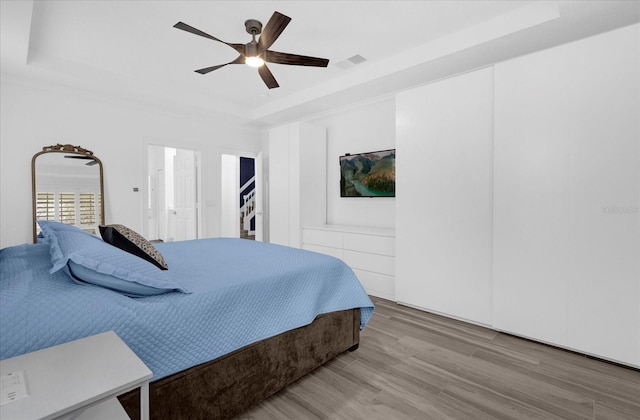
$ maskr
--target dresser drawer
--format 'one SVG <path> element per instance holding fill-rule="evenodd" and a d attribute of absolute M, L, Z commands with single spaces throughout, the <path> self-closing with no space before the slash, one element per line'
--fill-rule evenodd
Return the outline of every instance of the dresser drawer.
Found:
<path fill-rule="evenodd" d="M 368 294 L 386 299 L 394 300 L 395 286 L 394 277 L 388 275 L 357 269 L 353 269 L 354 273 L 365 289 Z"/>
<path fill-rule="evenodd" d="M 323 254 L 332 256 L 338 258 L 342 260 L 343 258 L 343 250 L 339 248 L 326 247 L 324 246 L 309 244 L 303 244 L 303 249 L 306 250 Z"/>
<path fill-rule="evenodd" d="M 344 233 L 344 249 L 358 251 L 368 253 L 390 256 L 395 256 L 395 238 L 386 236 L 382 236 L 354 233 Z"/>
<path fill-rule="evenodd" d="M 377 255 L 348 250 L 344 250 L 344 256 L 343 260 L 353 269 L 358 269 L 375 272 L 392 276 L 395 274 L 395 258 L 389 256 Z"/>
<path fill-rule="evenodd" d="M 343 232 L 334 232 L 326 230 L 307 229 L 303 229 L 303 244 L 321 245 L 322 246 L 336 248 L 343 248 Z"/>

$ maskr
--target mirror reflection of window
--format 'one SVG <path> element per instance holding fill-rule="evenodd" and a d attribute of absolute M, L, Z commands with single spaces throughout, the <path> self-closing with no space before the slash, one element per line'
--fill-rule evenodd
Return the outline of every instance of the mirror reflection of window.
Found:
<path fill-rule="evenodd" d="M 54 149 L 53 151 L 45 151 L 35 156 L 32 167 L 34 180 L 34 221 L 39 220 L 57 221 L 75 226 L 95 235 L 99 235 L 98 226 L 104 222 L 102 198 L 102 169 L 101 162 L 90 153 L 80 153 Z M 34 231 L 36 236 L 41 232 L 37 223 Z M 80 148 L 68 145 L 63 146 L 57 145 L 63 147 Z"/>
<path fill-rule="evenodd" d="M 100 194 L 95 192 L 63 192 L 51 191 L 47 192 L 41 191 L 36 191 L 36 219 L 40 220 L 57 221 L 76 226 L 92 234 L 97 235 L 98 231 L 97 227 L 100 223 L 101 218 L 100 211 Z M 40 228 L 38 227 L 37 233 L 40 233 Z"/>

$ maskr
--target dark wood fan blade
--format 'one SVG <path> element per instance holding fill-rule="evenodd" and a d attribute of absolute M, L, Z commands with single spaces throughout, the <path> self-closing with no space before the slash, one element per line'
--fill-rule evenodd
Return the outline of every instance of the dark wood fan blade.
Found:
<path fill-rule="evenodd" d="M 234 60 L 228 63 L 223 64 L 205 68 L 194 71 L 201 74 L 206 74 L 230 64 L 244 64 L 245 62 L 245 57 L 241 55 L 239 57 Z"/>
<path fill-rule="evenodd" d="M 322 67 L 328 67 L 329 59 L 320 58 L 300 55 L 279 52 L 275 51 L 267 50 L 265 54 L 265 61 L 272 63 L 291 65 L 309 66 Z"/>
<path fill-rule="evenodd" d="M 94 158 L 89 156 L 77 155 L 65 155 L 64 158 L 76 159 L 93 160 L 94 160 Z"/>
<path fill-rule="evenodd" d="M 90 161 L 85 164 L 87 166 L 92 166 L 97 164 L 98 163 L 94 158 L 90 156 L 74 155 L 65 155 L 64 158 L 75 159 L 88 160 Z"/>
<path fill-rule="evenodd" d="M 210 67 L 199 69 L 194 71 L 203 75 L 223 67 L 227 65 L 229 63 L 225 63 L 225 64 L 218 65 Z"/>
<path fill-rule="evenodd" d="M 198 29 L 195 28 L 183 22 L 179 22 L 174 25 L 174 27 L 200 36 L 226 44 L 227 43 L 223 41 Z"/>
<path fill-rule="evenodd" d="M 193 27 L 183 22 L 179 22 L 174 25 L 174 27 L 206 38 L 207 38 L 227 45 L 235 49 L 240 54 L 244 53 L 244 44 L 239 44 L 229 43 L 221 40 L 200 30 Z"/>
<path fill-rule="evenodd" d="M 287 26 L 291 20 L 291 18 L 275 11 L 263 29 L 258 42 L 258 52 L 261 53 L 267 50 L 276 40 Z"/>
<path fill-rule="evenodd" d="M 278 88 L 279 86 L 278 82 L 276 80 L 273 75 L 265 64 L 257 69 L 262 79 L 269 89 Z"/>

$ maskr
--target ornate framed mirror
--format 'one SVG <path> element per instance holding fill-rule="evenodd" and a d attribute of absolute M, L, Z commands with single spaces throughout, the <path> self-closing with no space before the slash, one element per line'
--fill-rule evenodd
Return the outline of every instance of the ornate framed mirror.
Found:
<path fill-rule="evenodd" d="M 39 231 L 37 220 L 52 220 L 73 225 L 93 234 L 98 234 L 98 225 L 104 224 L 104 190 L 102 162 L 92 152 L 79 146 L 57 144 L 51 146 L 47 146 L 33 156 L 31 165 L 32 179 L 33 242 L 37 242 Z"/>

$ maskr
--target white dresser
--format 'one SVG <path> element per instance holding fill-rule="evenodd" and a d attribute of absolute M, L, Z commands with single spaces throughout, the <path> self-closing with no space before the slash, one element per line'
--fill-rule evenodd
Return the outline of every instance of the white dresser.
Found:
<path fill-rule="evenodd" d="M 395 233 L 393 229 L 332 225 L 303 227 L 302 237 L 303 249 L 330 255 L 342 259 L 354 272 L 364 287 L 368 294 L 395 301 Z"/>

